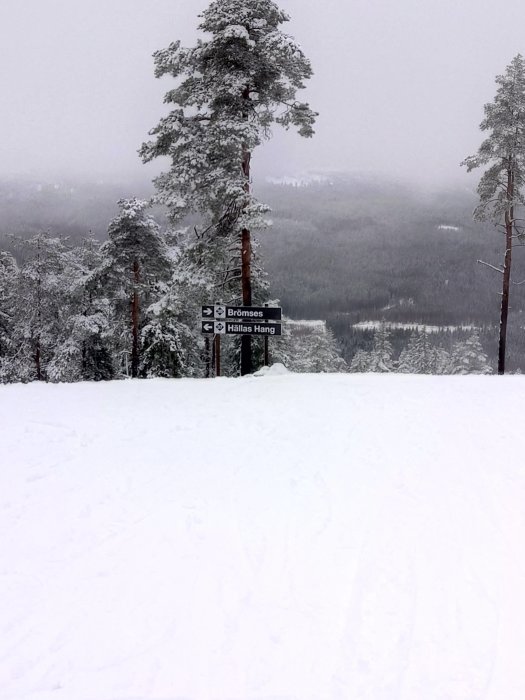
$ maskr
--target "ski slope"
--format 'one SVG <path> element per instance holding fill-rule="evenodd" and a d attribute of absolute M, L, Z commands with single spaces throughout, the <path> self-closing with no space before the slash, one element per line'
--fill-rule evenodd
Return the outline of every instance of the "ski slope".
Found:
<path fill-rule="evenodd" d="M 525 698 L 525 380 L 520 377 L 423 377 L 372 375 L 273 375 L 241 379 L 132 381 L 98 384 L 1 386 L 0 393 L 0 696 L 1 700 L 519 700 Z"/>

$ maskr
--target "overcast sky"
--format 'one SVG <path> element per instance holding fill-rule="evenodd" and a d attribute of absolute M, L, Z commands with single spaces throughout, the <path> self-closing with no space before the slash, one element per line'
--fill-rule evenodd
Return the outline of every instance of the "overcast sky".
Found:
<path fill-rule="evenodd" d="M 254 177 L 270 174 L 294 174 L 306 170 L 333 169 L 375 172 L 426 183 L 473 182 L 477 176 L 464 174 L 457 164 L 477 148 L 483 135 L 478 130 L 483 104 L 495 95 L 494 79 L 518 52 L 525 53 L 525 0 L 427 0 L 281 0 L 280 6 L 293 16 L 284 29 L 298 40 L 312 62 L 315 73 L 304 96 L 320 114 L 316 135 L 312 141 L 276 132 L 272 142 L 262 147 L 254 161 Z M 162 98 L 171 81 L 154 79 L 151 53 L 178 38 L 193 43 L 198 13 L 207 6 L 206 0 L 0 0 L 0 175 L 27 174 L 52 177 L 73 175 L 108 179 L 150 179 L 160 165 L 143 166 L 135 152 L 163 112 Z"/>

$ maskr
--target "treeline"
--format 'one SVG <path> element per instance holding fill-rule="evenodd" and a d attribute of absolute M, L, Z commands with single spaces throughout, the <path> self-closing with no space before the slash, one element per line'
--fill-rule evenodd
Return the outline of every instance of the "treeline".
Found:
<path fill-rule="evenodd" d="M 364 320 L 380 320 L 425 323 L 434 325 L 497 324 L 499 317 L 499 298 L 496 273 L 477 264 L 478 259 L 496 263 L 500 260 L 500 241 L 492 225 L 472 222 L 472 213 L 476 200 L 473 193 L 448 191 L 431 194 L 419 192 L 384 181 L 338 176 L 329 182 L 302 187 L 263 185 L 256 194 L 271 205 L 273 225 L 260 234 L 260 253 L 275 295 L 292 318 L 316 318 L 332 320 L 343 313 L 354 323 Z M 63 183 L 57 189 L 51 184 L 0 182 L 0 246 L 13 251 L 11 240 L 1 234 L 31 235 L 46 228 L 79 241 L 91 231 L 103 238 L 108 221 L 115 213 L 115 195 L 125 187 Z M 511 314 L 525 310 L 524 288 L 515 287 Z M 515 280 L 525 279 L 525 256 L 518 250 L 515 257 Z M 155 217 L 162 220 L 159 210 Z"/>
<path fill-rule="evenodd" d="M 471 332 L 465 340 L 455 341 L 450 351 L 424 331 L 413 332 L 397 357 L 395 351 L 391 333 L 385 324 L 381 324 L 373 333 L 372 343 L 368 349 L 357 349 L 350 364 L 350 372 L 373 372 L 386 373 L 397 372 L 401 373 L 439 375 L 448 374 L 491 374 L 493 370 L 484 351 L 477 332 Z"/>
<path fill-rule="evenodd" d="M 0 382 L 105 380 L 129 377 L 211 377 L 214 371 L 210 340 L 200 334 L 201 305 L 213 301 L 217 290 L 210 279 L 205 257 L 210 249 L 192 231 L 164 232 L 149 212 L 147 202 L 135 199 L 119 201 L 120 213 L 109 224 L 107 241 L 101 242 L 90 236 L 75 246 L 69 239 L 47 233 L 38 233 L 28 238 L 11 240 L 19 256 L 6 251 L 0 253 Z M 285 363 L 293 371 L 342 371 L 346 368 L 331 333 L 314 334 L 294 333 L 287 328 L 283 338 L 271 345 L 272 361 Z M 239 368 L 239 339 L 224 338 L 222 368 L 225 375 L 237 375 Z M 255 343 L 256 368 L 262 364 L 262 344 Z"/>
<path fill-rule="evenodd" d="M 286 186 L 263 188 L 260 193 L 272 207 L 273 226 L 261 236 L 261 252 L 276 293 L 292 316 L 298 318 L 330 318 L 343 313 L 355 323 L 364 320 L 402 321 L 438 325 L 485 325 L 498 323 L 500 302 L 497 274 L 478 264 L 478 258 L 495 264 L 501 259 L 500 239 L 491 224 L 472 222 L 472 212 L 476 203 L 475 196 L 467 191 L 428 194 L 382 182 L 363 181 L 341 177 L 328 184 L 299 187 Z M 515 279 L 525 279 L 525 257 L 518 250 L 515 257 Z M 516 287 L 513 296 L 513 313 L 525 309 L 523 288 Z"/>
<path fill-rule="evenodd" d="M 497 354 L 497 346 L 494 340 L 499 314 L 498 274 L 476 263 L 479 258 L 493 263 L 500 259 L 499 238 L 491 225 L 471 222 L 471 212 L 476 200 L 472 193 L 449 191 L 433 195 L 417 193 L 399 185 L 340 176 L 329 183 L 300 187 L 266 185 L 256 194 L 271 204 L 273 225 L 261 233 L 259 250 L 271 288 L 260 301 L 278 298 L 286 314 L 293 318 L 326 319 L 342 348 L 344 358 L 349 364 L 358 349 L 368 349 L 371 334 L 354 329 L 354 324 L 370 320 L 459 326 L 470 325 L 479 329 L 482 344 L 493 365 Z M 73 209 L 80 201 L 85 234 L 91 227 L 100 232 L 102 215 L 117 208 L 111 200 L 114 189 L 101 185 L 87 187 L 84 192 L 79 184 L 72 194 L 65 185 L 56 190 L 51 184 L 37 191 L 35 183 L 23 187 L 12 183 L 3 187 L 3 197 L 13 200 L 12 218 L 17 220 L 16 228 L 1 227 L 5 233 L 22 232 L 31 214 L 34 224 L 27 229 L 30 233 L 37 224 L 34 203 L 50 214 L 41 221 L 56 220 L 58 233 L 69 233 L 68 220 Z M 525 346 L 523 342 L 524 286 L 515 286 L 513 296 L 507 348 L 510 371 L 525 367 Z M 12 238 L 5 237 L 0 246 L 11 251 L 20 265 L 32 254 L 29 246 L 16 246 Z M 391 333 L 396 357 L 409 340 L 410 333 L 396 330 Z M 514 259 L 516 281 L 525 280 L 525 257 L 518 249 Z M 443 333 L 441 340 L 450 353 L 453 342 L 466 339 L 459 329 L 452 340 Z M 71 231 L 70 244 L 83 245 L 75 223 Z M 217 298 L 213 289 L 203 302 Z M 1 206 L 0 221 L 6 216 L 7 207 Z M 157 219 L 163 221 L 159 211 L 153 210 Z"/>

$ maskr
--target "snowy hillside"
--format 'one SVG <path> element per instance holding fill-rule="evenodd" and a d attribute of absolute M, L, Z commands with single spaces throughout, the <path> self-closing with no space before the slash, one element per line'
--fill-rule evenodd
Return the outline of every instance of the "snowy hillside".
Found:
<path fill-rule="evenodd" d="M 0 697 L 4 700 L 520 700 L 525 697 L 525 456 L 522 421 L 525 381 L 520 377 L 303 376 L 292 375 L 212 380 L 152 380 L 101 384 L 1 386 L 0 400 Z"/>

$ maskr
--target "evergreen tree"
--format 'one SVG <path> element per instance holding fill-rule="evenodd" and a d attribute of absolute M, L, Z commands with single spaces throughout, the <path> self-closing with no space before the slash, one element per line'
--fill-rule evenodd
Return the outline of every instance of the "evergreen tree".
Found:
<path fill-rule="evenodd" d="M 388 373 L 394 371 L 393 348 L 390 339 L 390 333 L 384 323 L 381 323 L 374 336 L 374 344 L 370 354 L 370 363 L 368 371 L 373 372 Z"/>
<path fill-rule="evenodd" d="M 182 48 L 179 41 L 155 54 L 156 76 L 170 75 L 179 79 L 179 85 L 167 93 L 165 101 L 175 108 L 150 132 L 154 140 L 142 146 L 141 155 L 145 163 L 159 156 L 168 156 L 171 160 L 171 168 L 155 180 L 158 201 L 166 205 L 174 222 L 190 211 L 198 211 L 209 220 L 207 243 L 212 238 L 220 240 L 219 255 L 210 260 L 217 284 L 222 281 L 226 296 L 240 296 L 243 304 L 250 306 L 254 300 L 252 284 L 253 246 L 250 231 L 264 225 L 264 215 L 267 209 L 256 201 L 250 189 L 251 178 L 250 165 L 253 150 L 269 135 L 272 124 L 277 123 L 287 128 L 294 125 L 302 136 L 312 136 L 315 114 L 307 104 L 297 101 L 296 95 L 312 72 L 309 62 L 293 39 L 282 32 L 280 26 L 290 18 L 271 0 L 215 0 L 201 16 L 199 27 L 207 36 L 190 49 Z M 241 374 L 252 372 L 251 337 L 242 336 Z"/>
<path fill-rule="evenodd" d="M 63 337 L 66 323 L 64 272 L 67 266 L 68 249 L 64 240 L 46 233 L 38 233 L 29 239 L 18 241 L 26 260 L 20 269 L 17 279 L 18 283 L 16 297 L 15 321 L 13 331 L 13 341 L 16 348 L 16 353 L 10 364 L 13 379 L 25 381 L 38 380 L 49 380 L 48 367 L 57 345 Z"/>
<path fill-rule="evenodd" d="M 398 362 L 398 371 L 403 373 L 422 374 L 441 374 L 445 373 L 449 360 L 449 356 L 444 349 L 436 346 L 432 343 L 428 334 L 424 331 L 412 333 L 407 347 L 402 350 Z"/>
<path fill-rule="evenodd" d="M 146 211 L 149 206 L 147 202 L 133 198 L 119 201 L 120 214 L 111 221 L 108 230 L 108 241 L 101 246 L 101 264 L 94 277 L 94 281 L 105 286 L 107 294 L 113 304 L 114 314 L 113 342 L 125 375 L 128 373 L 127 358 L 131 356 L 131 377 L 139 376 L 141 360 L 141 334 L 145 321 L 144 311 L 158 297 L 163 284 L 169 279 L 173 267 L 169 249 L 157 223 Z"/>
<path fill-rule="evenodd" d="M 13 335 L 15 322 L 16 304 L 16 293 L 18 273 L 18 267 L 13 256 L 8 253 L 0 252 L 0 382 L 9 381 L 11 374 L 11 367 L 12 357 L 15 352 L 15 348 Z"/>
<path fill-rule="evenodd" d="M 492 368 L 489 363 L 487 356 L 483 350 L 478 334 L 474 333 L 465 341 L 460 341 L 454 344 L 452 354 L 450 370 L 452 374 L 488 374 L 492 373 Z"/>
<path fill-rule="evenodd" d="M 524 237 L 523 219 L 518 219 L 517 208 L 524 204 L 525 164 L 525 64 L 521 55 L 516 55 L 504 73 L 496 78 L 498 87 L 494 102 L 485 105 L 485 117 L 480 126 L 483 131 L 489 131 L 489 136 L 484 140 L 476 155 L 467 158 L 463 163 L 470 170 L 485 165 L 489 166 L 481 178 L 478 188 L 480 202 L 474 213 L 475 218 L 482 220 L 491 220 L 505 230 L 505 246 L 503 268 L 496 268 L 502 275 L 503 283 L 501 305 L 498 362 L 498 374 L 505 374 L 507 325 L 510 293 L 512 252 L 514 239 Z"/>
<path fill-rule="evenodd" d="M 143 353 L 140 372 L 147 377 L 195 377 L 204 376 L 206 372 L 206 362 L 209 358 L 204 357 L 204 348 L 206 340 L 202 338 L 199 322 L 201 307 L 209 296 L 207 280 L 195 276 L 193 266 L 187 267 L 182 259 L 183 253 L 179 252 L 179 259 L 174 263 L 175 271 L 169 282 L 164 285 L 160 298 L 151 304 L 145 312 L 145 322 L 141 334 Z"/>
<path fill-rule="evenodd" d="M 371 361 L 370 352 L 364 351 L 366 350 L 358 349 L 352 359 L 350 366 L 350 372 L 355 373 L 365 373 L 371 371 Z"/>
<path fill-rule="evenodd" d="M 64 337 L 57 340 L 57 346 L 48 367 L 48 374 L 51 381 L 107 380 L 113 378 L 115 373 L 111 346 L 112 308 L 99 283 L 96 273 L 102 262 L 99 242 L 90 237 L 69 252 L 64 273 L 64 303 L 67 304 Z"/>
<path fill-rule="evenodd" d="M 435 374 L 441 375 L 450 373 L 451 357 L 449 352 L 442 347 L 440 345 L 436 350 L 436 359 Z"/>
<path fill-rule="evenodd" d="M 397 366 L 397 370 L 402 373 L 419 373 L 419 350 L 418 345 L 419 333 L 412 333 L 407 346 L 401 351 Z"/>
<path fill-rule="evenodd" d="M 314 327 L 301 327 L 295 328 L 287 324 L 284 318 L 282 336 L 271 341 L 270 352 L 270 364 L 281 363 L 290 371 L 300 373 L 324 373 L 347 372 L 349 368 L 342 357 L 338 344 L 331 330 L 324 325 L 318 328 Z M 258 349 L 262 351 L 262 346 Z"/>

